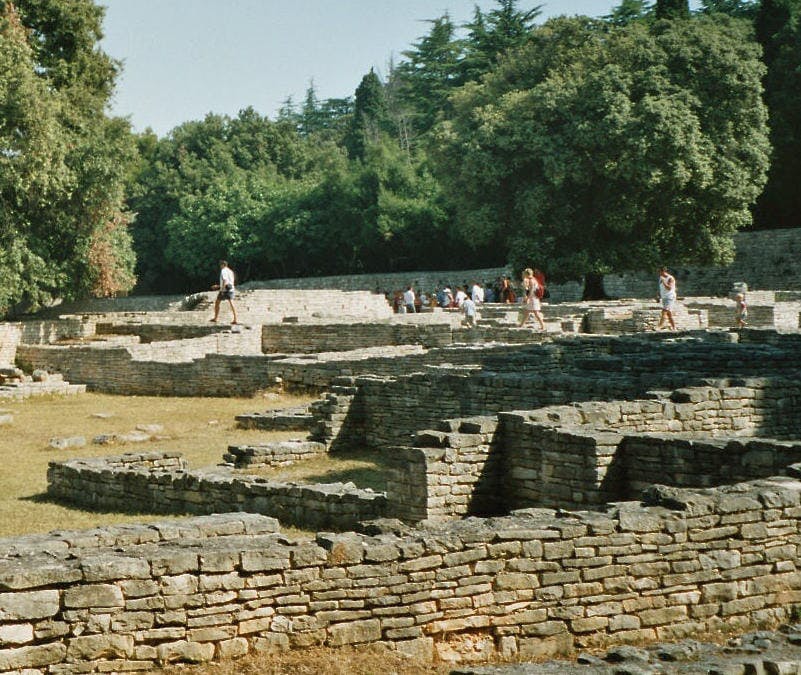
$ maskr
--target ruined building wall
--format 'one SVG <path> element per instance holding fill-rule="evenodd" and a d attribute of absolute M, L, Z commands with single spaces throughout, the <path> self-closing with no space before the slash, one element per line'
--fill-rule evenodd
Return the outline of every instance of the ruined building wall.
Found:
<path fill-rule="evenodd" d="M 0 323 L 0 366 L 9 366 L 14 364 L 15 360 L 17 347 L 20 341 L 21 335 L 21 329 L 19 324 L 5 323 Z"/>
<path fill-rule="evenodd" d="M 801 385 L 791 380 L 747 380 L 735 386 L 684 388 L 665 398 L 616 402 L 590 402 L 523 412 L 500 412 L 498 421 L 489 417 L 442 420 L 435 429 L 418 432 L 410 446 L 393 448 L 389 453 L 390 463 L 387 490 L 389 514 L 410 521 L 446 519 L 473 514 L 484 515 L 528 507 L 589 508 L 626 498 L 636 498 L 643 487 L 658 481 L 685 487 L 706 487 L 783 473 L 787 466 L 801 460 L 801 445 L 774 441 L 744 441 L 747 437 L 798 438 L 801 432 L 797 411 L 801 408 Z"/>
<path fill-rule="evenodd" d="M 791 479 L 774 480 L 699 494 L 688 491 L 655 491 L 649 505 L 622 502 L 603 514 L 557 512 L 540 509 L 495 519 L 463 522 L 401 536 L 319 535 L 315 541 L 290 542 L 270 532 L 268 521 L 237 513 L 223 519 L 122 528 L 0 542 L 5 551 L 0 564 L 0 671 L 34 668 L 56 670 L 60 664 L 86 672 L 152 669 L 159 664 L 183 660 L 198 662 L 244 654 L 248 650 L 378 643 L 419 658 L 449 655 L 460 635 L 483 641 L 489 651 L 531 659 L 611 641 L 618 643 L 680 639 L 708 630 L 744 630 L 761 622 L 788 620 L 791 608 L 801 600 L 801 573 L 797 570 L 801 484 Z"/>
<path fill-rule="evenodd" d="M 679 296 L 721 296 L 729 293 L 734 282 L 747 282 L 749 289 L 770 290 L 796 290 L 801 288 L 801 267 L 797 264 L 801 254 L 801 228 L 745 232 L 737 233 L 734 238 L 736 254 L 732 265 L 724 267 L 671 266 L 670 261 L 665 262 L 676 275 Z M 656 271 L 640 273 L 614 274 L 604 275 L 604 288 L 607 294 L 613 297 L 632 297 L 645 298 L 657 296 L 657 278 Z"/>
<path fill-rule="evenodd" d="M 353 529 L 361 521 L 385 516 L 386 499 L 383 494 L 361 489 L 352 484 L 301 485 L 271 481 L 256 475 L 240 474 L 226 468 L 189 471 L 179 453 L 154 452 L 52 462 L 48 470 L 48 493 L 51 497 L 84 507 L 166 514 L 209 514 L 242 511 L 277 516 L 284 525 L 313 529 L 332 528 L 339 530 Z"/>

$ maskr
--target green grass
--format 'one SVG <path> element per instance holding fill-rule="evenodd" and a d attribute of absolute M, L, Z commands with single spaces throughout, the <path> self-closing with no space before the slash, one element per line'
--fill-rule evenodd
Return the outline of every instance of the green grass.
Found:
<path fill-rule="evenodd" d="M 13 425 L 0 427 L 0 536 L 47 532 L 56 529 L 79 529 L 112 524 L 165 518 L 158 514 L 95 512 L 71 507 L 50 501 L 45 494 L 47 465 L 52 460 L 158 450 L 182 452 L 192 468 L 218 464 L 229 444 L 243 444 L 302 437 L 304 432 L 270 432 L 236 429 L 234 416 L 241 413 L 295 406 L 307 402 L 309 398 L 269 394 L 248 399 L 236 398 L 180 398 L 115 396 L 90 393 L 75 396 L 34 398 L 19 402 L 0 399 L 0 409 L 10 410 L 14 417 Z M 91 441 L 96 435 L 128 432 L 145 423 L 163 425 L 163 439 L 141 443 L 106 445 L 94 445 Z M 49 447 L 51 437 L 85 436 L 88 444 L 83 447 L 55 450 Z M 98 412 L 112 415 L 107 419 L 93 417 Z"/>
<path fill-rule="evenodd" d="M 369 488 L 381 492 L 387 490 L 382 456 L 376 452 L 354 450 L 330 455 L 321 455 L 284 467 L 255 467 L 246 473 L 256 474 L 280 482 L 315 483 L 344 483 L 351 482 L 360 488 Z"/>

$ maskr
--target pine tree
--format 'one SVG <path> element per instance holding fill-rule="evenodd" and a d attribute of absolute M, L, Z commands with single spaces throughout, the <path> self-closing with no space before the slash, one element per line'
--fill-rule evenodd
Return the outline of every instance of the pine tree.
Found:
<path fill-rule="evenodd" d="M 355 93 L 354 109 L 350 127 L 345 141 L 349 154 L 353 158 L 362 158 L 367 144 L 371 141 L 376 141 L 382 134 L 391 132 L 392 126 L 390 121 L 384 88 L 376 73 L 371 69 L 362 79 Z"/>
<path fill-rule="evenodd" d="M 657 19 L 682 19 L 689 18 L 690 14 L 689 9 L 688 0 L 657 0 L 655 10 L 655 15 Z"/>

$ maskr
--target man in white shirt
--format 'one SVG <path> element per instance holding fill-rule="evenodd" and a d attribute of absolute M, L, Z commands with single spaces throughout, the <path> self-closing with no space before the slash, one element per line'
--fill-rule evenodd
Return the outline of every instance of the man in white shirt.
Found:
<path fill-rule="evenodd" d="M 663 328 L 666 318 L 671 330 L 675 331 L 676 327 L 673 315 L 673 312 L 677 298 L 676 280 L 667 270 L 664 266 L 658 269 L 659 275 L 659 298 L 661 302 L 662 309 L 658 326 L 658 330 Z"/>
<path fill-rule="evenodd" d="M 219 290 L 214 305 L 214 317 L 209 321 L 217 322 L 219 314 L 220 304 L 222 300 L 227 300 L 231 309 L 233 319 L 231 323 L 234 325 L 238 324 L 236 311 L 233 303 L 233 299 L 235 294 L 234 281 L 234 273 L 228 266 L 227 261 L 219 260 L 220 270 L 219 283 L 212 286 L 212 290 Z"/>
<path fill-rule="evenodd" d="M 484 301 L 484 290 L 480 283 L 474 281 L 471 291 L 471 297 L 473 301 L 476 305 L 481 305 Z"/>
<path fill-rule="evenodd" d="M 457 292 L 455 298 L 455 303 L 458 308 L 461 308 L 465 299 L 468 297 L 463 287 L 458 287 Z"/>
<path fill-rule="evenodd" d="M 406 290 L 403 294 L 403 300 L 406 307 L 407 313 L 416 313 L 415 300 L 415 294 L 411 285 L 409 285 Z"/>

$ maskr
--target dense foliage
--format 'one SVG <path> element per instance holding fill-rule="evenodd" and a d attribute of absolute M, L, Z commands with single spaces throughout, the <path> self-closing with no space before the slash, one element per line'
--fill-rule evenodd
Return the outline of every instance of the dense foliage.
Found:
<path fill-rule="evenodd" d="M 768 156 L 766 112 L 760 100 L 762 72 L 758 48 L 748 37 L 742 23 L 719 15 L 680 21 L 635 22 L 618 28 L 584 18 L 551 20 L 532 33 L 531 40 L 477 85 L 464 87 L 452 97 L 454 115 L 438 127 L 438 164 L 443 183 L 459 203 L 459 221 L 475 242 L 501 246 L 519 265 L 532 260 L 564 277 L 654 265 L 661 259 L 719 263 L 730 258 L 731 234 L 750 223 L 749 207 L 764 185 Z"/>
<path fill-rule="evenodd" d="M 98 49 L 103 9 L 89 0 L 0 0 L 0 276 L 0 312 L 20 302 L 39 303 L 51 298 L 124 292 L 133 285 L 134 248 L 138 291 L 188 291 L 206 287 L 216 276 L 218 258 L 230 260 L 240 279 L 533 263 L 557 277 L 648 267 L 656 262 L 725 262 L 731 255 L 731 234 L 752 224 L 751 210 L 758 198 L 756 227 L 800 225 L 801 204 L 801 0 L 703 0 L 692 14 L 686 0 L 622 0 L 602 19 L 562 17 L 537 25 L 540 6 L 505 0 L 459 24 L 446 14 L 429 20 L 428 29 L 382 77 L 371 69 L 350 97 L 319 100 L 313 81 L 300 105 L 288 99 L 274 121 L 247 108 L 234 117 L 215 115 L 181 124 L 161 139 L 149 132 L 133 137 L 126 122 L 105 115 L 119 65 Z"/>
<path fill-rule="evenodd" d="M 0 276 L 5 281 L 0 290 L 0 313 L 12 307 L 34 306 L 56 297 L 74 297 L 87 294 L 108 295 L 132 288 L 134 258 L 123 201 L 127 168 L 134 157 L 135 145 L 127 122 L 106 117 L 105 111 L 117 71 L 117 64 L 96 47 L 101 35 L 102 9 L 88 0 L 20 0 L 15 4 L 0 1 Z"/>

